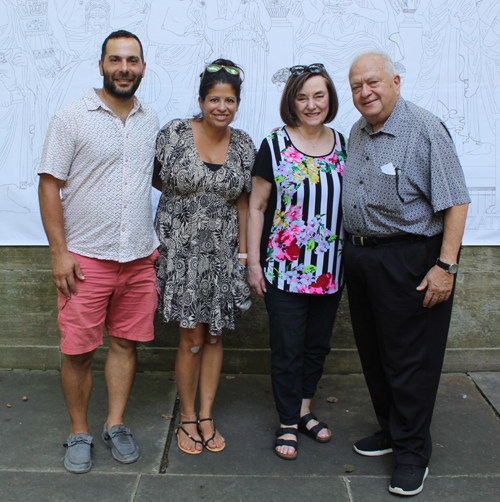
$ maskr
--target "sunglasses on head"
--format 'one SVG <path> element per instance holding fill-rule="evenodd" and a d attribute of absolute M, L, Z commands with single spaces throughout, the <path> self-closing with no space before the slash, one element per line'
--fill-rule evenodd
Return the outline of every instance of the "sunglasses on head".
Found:
<path fill-rule="evenodd" d="M 292 66 L 289 70 L 292 76 L 298 76 L 305 72 L 309 72 L 313 74 L 317 74 L 321 73 L 326 70 L 325 69 L 324 65 L 320 63 L 315 63 L 308 66 L 302 65 L 300 65 Z"/>
<path fill-rule="evenodd" d="M 205 72 L 216 73 L 222 70 L 223 69 L 229 74 L 235 76 L 239 76 L 241 71 L 237 68 L 232 66 L 227 66 L 215 64 L 209 64 L 205 69 L 201 75 L 202 80 L 203 79 Z"/>

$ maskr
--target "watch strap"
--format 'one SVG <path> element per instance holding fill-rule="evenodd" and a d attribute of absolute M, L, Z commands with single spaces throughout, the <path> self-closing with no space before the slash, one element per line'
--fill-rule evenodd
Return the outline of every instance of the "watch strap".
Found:
<path fill-rule="evenodd" d="M 446 263 L 442 261 L 438 258 L 436 262 L 436 265 L 452 275 L 455 275 L 458 271 L 458 267 L 459 267 L 457 263 L 449 264 Z"/>

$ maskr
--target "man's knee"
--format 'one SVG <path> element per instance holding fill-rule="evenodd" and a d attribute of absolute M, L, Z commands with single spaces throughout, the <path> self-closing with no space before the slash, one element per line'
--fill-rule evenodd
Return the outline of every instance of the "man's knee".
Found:
<path fill-rule="evenodd" d="M 109 349 L 114 351 L 127 352 L 134 353 L 136 349 L 136 341 L 132 340 L 110 336 L 109 337 Z"/>
<path fill-rule="evenodd" d="M 78 369 L 85 369 L 90 368 L 95 352 L 95 350 L 81 354 L 72 355 L 64 354 L 63 364 L 66 368 L 70 367 Z"/>

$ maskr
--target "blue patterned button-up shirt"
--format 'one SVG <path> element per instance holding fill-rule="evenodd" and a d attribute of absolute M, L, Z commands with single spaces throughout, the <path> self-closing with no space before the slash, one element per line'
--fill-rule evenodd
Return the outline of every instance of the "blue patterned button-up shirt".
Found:
<path fill-rule="evenodd" d="M 437 235 L 443 231 L 444 210 L 450 207 L 470 202 L 463 172 L 452 140 L 443 122 L 433 114 L 400 97 L 393 111 L 381 129 L 374 133 L 371 124 L 362 118 L 351 128 L 343 182 L 343 211 L 345 228 L 349 233 L 369 237 L 380 237 L 398 235 L 406 233 L 429 236 Z"/>

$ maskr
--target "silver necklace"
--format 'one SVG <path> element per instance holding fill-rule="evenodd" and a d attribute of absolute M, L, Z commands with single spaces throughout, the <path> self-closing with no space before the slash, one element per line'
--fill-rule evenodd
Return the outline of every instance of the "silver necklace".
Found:
<path fill-rule="evenodd" d="M 319 138 L 314 142 L 310 140 L 303 135 L 300 130 L 300 128 L 297 128 L 297 130 L 302 137 L 304 139 L 309 142 L 312 146 L 314 151 L 316 151 L 317 147 L 316 148 L 316 143 L 321 140 L 323 134 L 323 130 L 322 130 Z"/>

